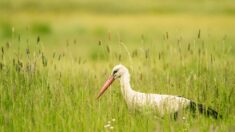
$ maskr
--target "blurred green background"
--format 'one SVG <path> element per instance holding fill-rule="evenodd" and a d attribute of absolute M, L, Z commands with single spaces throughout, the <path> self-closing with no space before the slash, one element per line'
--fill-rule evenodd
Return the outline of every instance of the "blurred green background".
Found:
<path fill-rule="evenodd" d="M 235 2 L 232 0 L 169 0 L 162 1 L 158 0 L 143 1 L 139 0 L 138 1 L 130 0 L 125 1 L 103 0 L 99 1 L 91 0 L 78 1 L 74 0 L 60 1 L 62 0 L 53 0 L 49 1 L 43 0 L 39 1 L 25 0 L 0 0 L 0 17 L 1 37 L 3 40 L 12 37 L 12 28 L 14 28 L 16 34 L 21 34 L 21 36 L 30 35 L 43 35 L 42 39 L 48 39 L 50 45 L 58 45 L 67 40 L 76 39 L 80 45 L 96 43 L 101 39 L 105 39 L 108 35 L 114 39 L 120 39 L 134 44 L 142 35 L 151 37 L 151 39 L 158 40 L 163 39 L 159 36 L 169 32 L 169 37 L 178 37 L 180 36 L 189 37 L 196 33 L 201 29 L 203 35 L 206 36 L 209 34 L 234 36 L 234 26 Z"/>
<path fill-rule="evenodd" d="M 2 131 L 60 131 L 102 131 L 110 131 L 104 127 L 108 120 L 116 119 L 114 131 L 208 131 L 224 131 L 233 130 L 235 118 L 234 77 L 235 73 L 235 0 L 229 0 L 134 0 L 83 0 L 79 1 L 73 0 L 0 0 L 0 44 L 1 50 L 0 55 L 0 126 Z M 210 106 L 222 113 L 226 117 L 218 122 L 207 118 L 189 118 L 185 121 L 174 121 L 166 119 L 160 119 L 150 115 L 144 115 L 129 112 L 120 92 L 118 83 L 114 84 L 99 102 L 94 99 L 101 85 L 109 75 L 113 66 L 122 62 L 130 69 L 133 87 L 136 91 L 180 95 Z"/>
<path fill-rule="evenodd" d="M 72 52 L 78 53 L 81 57 L 83 52 L 84 51 L 97 50 L 93 49 L 100 40 L 106 44 L 117 43 L 121 41 L 131 46 L 142 42 L 141 39 L 145 39 L 143 43 L 160 43 L 166 33 L 168 33 L 170 38 L 174 38 L 176 39 L 182 37 L 190 39 L 197 36 L 198 31 L 200 30 L 203 37 L 211 36 L 216 38 L 229 36 L 231 40 L 234 39 L 235 11 L 235 2 L 232 0 L 184 0 L 177 1 L 173 0 L 160 1 L 160 0 L 143 1 L 139 0 L 137 1 L 131 0 L 125 1 L 103 0 L 99 1 L 91 0 L 78 1 L 72 0 L 65 1 L 57 0 L 46 1 L 46 0 L 37 1 L 27 0 L 0 0 L 0 36 L 3 43 L 13 36 L 21 36 L 23 40 L 34 41 L 32 37 L 36 38 L 38 35 L 44 43 L 45 41 L 47 46 L 51 46 L 56 49 L 62 48 L 67 42 L 72 43 L 77 43 L 81 48 L 71 48 Z M 82 57 L 86 57 L 90 53 L 90 56 L 94 56 L 91 51 Z M 110 38 L 112 41 L 108 42 Z"/>

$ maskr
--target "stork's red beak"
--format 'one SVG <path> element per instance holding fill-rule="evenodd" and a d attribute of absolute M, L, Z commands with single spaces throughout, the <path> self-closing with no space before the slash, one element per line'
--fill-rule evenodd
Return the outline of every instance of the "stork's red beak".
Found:
<path fill-rule="evenodd" d="M 110 78 L 109 76 L 109 79 L 105 82 L 103 86 L 100 90 L 98 94 L 97 99 L 102 95 L 113 82 L 115 79 L 113 75 L 112 74 Z"/>

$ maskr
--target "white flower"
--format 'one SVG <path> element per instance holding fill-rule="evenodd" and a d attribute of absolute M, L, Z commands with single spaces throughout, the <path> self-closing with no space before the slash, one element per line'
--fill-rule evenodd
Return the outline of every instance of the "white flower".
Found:
<path fill-rule="evenodd" d="M 111 126 L 110 129 L 113 129 L 115 127 Z"/>
<path fill-rule="evenodd" d="M 110 124 L 108 124 L 103 127 L 107 128 L 110 127 Z"/>
<path fill-rule="evenodd" d="M 112 121 L 115 122 L 115 118 L 113 118 Z"/>

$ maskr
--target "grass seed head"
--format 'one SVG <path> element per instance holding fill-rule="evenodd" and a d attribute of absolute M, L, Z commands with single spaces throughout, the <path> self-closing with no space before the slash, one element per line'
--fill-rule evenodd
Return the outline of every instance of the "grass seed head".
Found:
<path fill-rule="evenodd" d="M 118 59 L 120 62 L 122 58 L 121 54 L 119 54 Z"/>
<path fill-rule="evenodd" d="M 1 47 L 2 55 L 4 54 L 4 47 Z"/>
<path fill-rule="evenodd" d="M 110 52 L 110 48 L 107 44 L 106 49 L 109 54 Z"/>
<path fill-rule="evenodd" d="M 26 54 L 29 55 L 30 53 L 30 52 L 29 48 L 26 48 Z"/>
<path fill-rule="evenodd" d="M 0 62 L 0 70 L 4 69 L 3 68 L 3 63 Z"/>
<path fill-rule="evenodd" d="M 9 49 L 10 47 L 10 43 L 8 41 L 6 44 L 6 49 Z"/>
<path fill-rule="evenodd" d="M 187 48 L 189 52 L 191 50 L 191 46 L 189 42 L 188 44 L 188 48 Z"/>
<path fill-rule="evenodd" d="M 198 36 L 198 38 L 199 40 L 201 36 L 201 32 L 199 28 L 198 34 L 197 38 Z"/>
<path fill-rule="evenodd" d="M 40 36 L 38 36 L 37 39 L 37 45 L 40 41 Z"/>
<path fill-rule="evenodd" d="M 102 42 L 100 39 L 98 42 L 99 47 L 100 45 L 101 47 Z"/>
<path fill-rule="evenodd" d="M 169 36 L 168 32 L 166 32 L 166 40 L 168 40 Z"/>
<path fill-rule="evenodd" d="M 73 41 L 74 46 L 77 42 L 77 40 L 75 38 Z"/>

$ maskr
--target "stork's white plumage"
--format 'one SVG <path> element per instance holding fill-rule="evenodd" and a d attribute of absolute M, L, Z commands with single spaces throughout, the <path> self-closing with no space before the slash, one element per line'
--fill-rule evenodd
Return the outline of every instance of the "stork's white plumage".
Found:
<path fill-rule="evenodd" d="M 112 83 L 115 79 L 120 79 L 121 89 L 122 94 L 129 108 L 134 109 L 149 108 L 155 110 L 157 110 L 161 115 L 174 113 L 179 111 L 184 108 L 189 107 L 194 111 L 198 109 L 199 112 L 204 113 L 207 115 L 211 115 L 216 118 L 217 118 L 218 114 L 217 112 L 210 108 L 206 108 L 206 107 L 200 104 L 198 104 L 190 100 L 183 97 L 175 96 L 171 95 L 151 94 L 144 93 L 138 92 L 132 89 L 130 83 L 130 75 L 128 69 L 124 66 L 120 64 L 114 67 L 112 71 L 111 77 L 106 81 L 104 85 L 101 89 L 99 93 L 97 98 L 99 98 Z"/>

